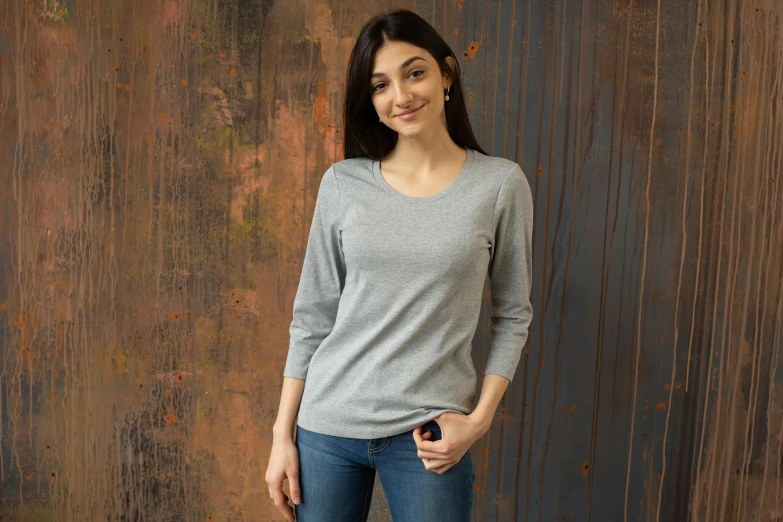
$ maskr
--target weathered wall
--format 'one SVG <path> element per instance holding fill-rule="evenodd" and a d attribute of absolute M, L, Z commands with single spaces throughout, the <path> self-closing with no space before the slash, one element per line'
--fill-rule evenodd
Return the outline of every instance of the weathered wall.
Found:
<path fill-rule="evenodd" d="M 3 0 L 0 4 L 0 407 L 0 520 L 278 521 L 263 481 L 286 351 L 291 310 L 319 179 L 341 151 L 340 99 L 348 55 L 360 24 L 379 9 L 413 7 L 434 24 L 462 58 L 472 121 L 486 150 L 518 161 L 530 179 L 536 204 L 534 317 L 530 342 L 491 431 L 474 449 L 477 482 L 474 520 L 535 521 L 779 521 L 783 515 L 783 405 L 780 321 L 783 244 L 783 117 L 783 9 L 778 1 L 649 0 L 500 0 L 425 2 L 342 0 Z M 485 315 L 474 340 L 480 369 L 487 344 Z M 390 520 L 380 489 L 373 507 L 373 521 Z"/>

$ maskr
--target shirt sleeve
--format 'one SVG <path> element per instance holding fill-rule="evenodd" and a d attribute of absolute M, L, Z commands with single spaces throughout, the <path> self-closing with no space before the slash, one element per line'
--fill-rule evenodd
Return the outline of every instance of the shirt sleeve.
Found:
<path fill-rule="evenodd" d="M 501 185 L 496 203 L 493 222 L 494 232 L 494 242 L 491 248 L 489 270 L 491 303 L 490 346 L 484 374 L 499 374 L 511 381 L 516 370 L 523 348 L 526 343 L 533 312 L 531 301 L 533 206 L 532 196 L 528 181 L 520 167 L 516 165 Z"/>
<path fill-rule="evenodd" d="M 340 206 L 338 181 L 332 165 L 323 176 L 319 187 L 301 274 L 297 291 L 293 305 L 293 318 L 289 328 L 290 340 L 288 353 L 283 376 L 299 379 L 305 379 L 311 358 L 321 343 L 331 332 L 335 321 L 340 298 L 345 281 L 345 263 L 341 244 L 339 212 Z"/>

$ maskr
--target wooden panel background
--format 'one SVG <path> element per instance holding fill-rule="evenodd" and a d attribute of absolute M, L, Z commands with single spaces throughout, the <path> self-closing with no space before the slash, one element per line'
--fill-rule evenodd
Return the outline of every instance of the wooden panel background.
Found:
<path fill-rule="evenodd" d="M 433 23 L 461 57 L 475 131 L 488 152 L 518 161 L 531 182 L 536 206 L 534 320 L 522 362 L 490 432 L 474 448 L 477 481 L 474 519 L 500 521 L 782 521 L 783 395 L 781 388 L 782 179 L 783 7 L 774 0 L 446 0 L 442 2 L 346 0 L 3 0 L 0 4 L 0 420 L 0 520 L 235 521 L 277 520 L 263 480 L 286 352 L 292 305 L 320 176 L 341 151 L 340 100 L 347 57 L 362 21 L 383 8 L 412 7 Z M 487 346 L 485 313 L 475 338 L 475 362 L 480 369 Z M 372 507 L 372 521 L 391 520 L 380 488 Z"/>

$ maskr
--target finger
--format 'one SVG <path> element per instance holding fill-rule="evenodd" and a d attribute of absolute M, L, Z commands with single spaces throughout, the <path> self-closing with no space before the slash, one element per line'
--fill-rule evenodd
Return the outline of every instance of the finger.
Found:
<path fill-rule="evenodd" d="M 427 458 L 421 458 L 426 470 L 431 470 L 439 467 L 450 461 L 449 460 L 436 458 L 435 459 Z"/>
<path fill-rule="evenodd" d="M 284 506 L 288 507 L 288 497 L 280 490 L 274 490 L 273 493 L 273 500 L 276 507 L 282 512 Z"/>
<path fill-rule="evenodd" d="M 438 453 L 428 451 L 418 450 L 416 455 L 420 458 L 435 459 L 443 459 L 448 457 Z"/>
<path fill-rule="evenodd" d="M 295 522 L 295 518 L 293 510 L 290 506 L 286 504 L 285 507 L 285 511 L 284 509 L 283 514 L 288 521 L 289 522 Z"/>
<path fill-rule="evenodd" d="M 443 463 L 452 461 L 454 460 L 450 458 L 438 457 L 433 458 L 425 457 L 420 459 L 423 461 L 429 463 L 431 467 L 437 467 Z"/>
<path fill-rule="evenodd" d="M 288 497 L 281 491 L 275 491 L 274 503 L 277 508 L 285 517 L 290 522 L 294 522 L 294 518 L 293 509 L 289 506 L 288 501 Z"/>
<path fill-rule="evenodd" d="M 284 495 L 282 488 L 282 481 L 278 481 L 280 482 L 275 482 L 271 483 L 268 487 L 270 495 L 271 500 L 276 500 L 279 495 Z"/>
<path fill-rule="evenodd" d="M 421 460 L 424 462 L 426 470 L 441 474 L 453 467 L 454 463 L 453 459 L 431 459 L 425 458 Z"/>
<path fill-rule="evenodd" d="M 437 465 L 433 466 L 432 471 L 439 474 L 443 474 L 444 473 L 453 466 L 453 463 L 450 461 L 446 463 L 441 465 Z"/>
<path fill-rule="evenodd" d="M 418 441 L 417 440 L 416 445 L 418 450 L 425 451 L 433 452 L 442 454 L 445 450 L 444 446 L 443 439 L 436 441 L 431 441 L 422 439 Z"/>
<path fill-rule="evenodd" d="M 290 494 L 290 496 L 294 503 L 298 505 L 301 501 L 301 492 L 299 482 L 299 476 L 298 472 L 289 472 L 288 475 Z"/>
<path fill-rule="evenodd" d="M 432 436 L 432 432 L 426 432 L 422 433 L 422 427 L 418 427 L 414 429 L 413 433 L 413 437 L 417 444 L 418 446 L 418 443 L 430 438 Z"/>

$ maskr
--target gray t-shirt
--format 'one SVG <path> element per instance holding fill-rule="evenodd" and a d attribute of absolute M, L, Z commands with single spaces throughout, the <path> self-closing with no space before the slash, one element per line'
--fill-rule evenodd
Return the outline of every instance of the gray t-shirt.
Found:
<path fill-rule="evenodd" d="M 533 316 L 531 303 L 533 202 L 529 185 L 520 167 L 514 162 L 468 149 L 466 161 L 458 177 L 444 191 L 428 197 L 409 197 L 394 190 L 381 175 L 378 161 L 359 157 L 334 163 L 325 173 L 320 183 L 290 327 L 290 346 L 283 375 L 306 381 L 297 421 L 304 429 L 328 435 L 366 439 L 387 437 L 408 431 L 446 412 L 471 413 L 475 398 L 476 372 L 471 358 L 472 338 L 478 323 L 485 280 L 489 274 L 492 310 L 490 342 L 485 372 L 513 379 Z"/>

